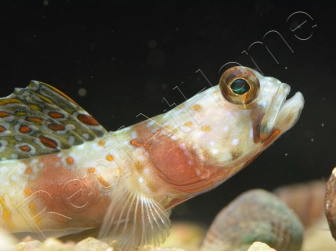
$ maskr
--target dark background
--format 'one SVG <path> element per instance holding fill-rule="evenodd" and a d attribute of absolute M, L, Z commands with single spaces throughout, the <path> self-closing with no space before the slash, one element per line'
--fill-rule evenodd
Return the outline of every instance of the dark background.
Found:
<path fill-rule="evenodd" d="M 116 130 L 123 125 L 127 126 L 138 122 L 142 118 L 136 117 L 140 112 L 150 117 L 161 113 L 169 107 L 162 102 L 163 96 L 170 102 L 182 103 L 184 98 L 173 89 L 177 85 L 188 98 L 209 85 L 198 69 L 200 69 L 214 86 L 222 73 L 218 71 L 226 62 L 235 61 L 255 69 L 250 54 L 265 75 L 273 76 L 291 85 L 293 92 L 301 91 L 306 99 L 305 107 L 299 122 L 247 168 L 214 190 L 190 200 L 173 210 L 172 219 L 193 220 L 209 224 L 219 210 L 242 192 L 254 188 L 264 188 L 270 190 L 282 185 L 313 180 L 327 179 L 336 163 L 336 127 L 335 40 L 336 24 L 334 16 L 335 6 L 333 1 L 272 1 L 268 0 L 212 1 L 141 1 L 123 0 L 99 1 L 27 0 L 23 1 L 1 1 L 0 6 L 0 26 L 1 30 L 0 51 L 0 97 L 7 96 L 12 92 L 14 87 L 26 87 L 32 78 L 49 83 L 60 89 L 75 100 L 109 130 Z M 265 42 L 279 63 L 275 62 L 262 44 L 256 44 L 248 50 L 249 46 L 256 41 Z M 265 34 L 272 30 L 278 31 L 291 48 L 293 53 L 274 32 L 264 38 Z M 298 14 L 286 21 L 291 14 L 300 10 L 310 15 Z M 306 37 L 312 34 L 311 38 L 303 41 L 295 37 Z M 290 31 L 305 21 L 301 28 Z M 85 89 L 86 95 L 80 94 Z M 248 51 L 249 55 L 241 52 Z"/>

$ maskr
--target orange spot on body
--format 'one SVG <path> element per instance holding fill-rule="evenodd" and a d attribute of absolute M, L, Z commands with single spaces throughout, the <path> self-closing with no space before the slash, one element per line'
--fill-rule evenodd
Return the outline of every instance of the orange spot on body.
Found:
<path fill-rule="evenodd" d="M 21 151 L 27 152 L 31 151 L 31 148 L 29 146 L 25 145 L 19 147 Z"/>
<path fill-rule="evenodd" d="M 88 172 L 91 173 L 95 173 L 95 168 L 88 168 Z"/>
<path fill-rule="evenodd" d="M 18 99 L 12 98 L 8 98 L 10 99 L 6 99 L 0 100 L 0 106 L 7 105 L 5 104 L 17 103 L 21 103 L 23 102 Z"/>
<path fill-rule="evenodd" d="M 110 187 L 111 186 L 102 176 L 98 176 L 98 179 L 101 184 L 106 187 Z"/>
<path fill-rule="evenodd" d="M 0 205 L 2 206 L 2 210 L 3 212 L 2 217 L 4 221 L 4 222 L 9 229 L 14 229 L 15 227 L 14 223 L 12 221 L 11 217 L 11 213 L 10 209 L 6 206 L 4 198 L 0 196 Z"/>
<path fill-rule="evenodd" d="M 100 140 L 98 143 L 99 146 L 105 146 L 106 142 L 106 140 Z"/>
<path fill-rule="evenodd" d="M 184 125 L 188 127 L 191 127 L 192 126 L 192 122 L 188 121 L 190 122 L 185 123 Z"/>
<path fill-rule="evenodd" d="M 118 167 L 117 170 L 118 175 L 122 175 L 123 173 L 121 169 L 121 168 Z"/>
<path fill-rule="evenodd" d="M 113 161 L 114 159 L 115 158 L 111 155 L 109 153 L 106 157 L 107 160 L 109 161 Z"/>
<path fill-rule="evenodd" d="M 15 116 L 19 117 L 27 115 L 26 114 L 26 113 L 22 111 L 19 111 L 15 113 Z"/>
<path fill-rule="evenodd" d="M 201 125 L 201 130 L 207 132 L 211 130 L 211 127 L 208 125 L 203 125 L 202 127 Z"/>
<path fill-rule="evenodd" d="M 0 132 L 2 132 L 6 131 L 6 128 L 0 125 Z"/>
<path fill-rule="evenodd" d="M 263 145 L 268 145 L 272 142 L 280 135 L 280 131 L 279 129 L 275 129 L 269 137 L 268 135 L 268 138 L 263 141 Z"/>
<path fill-rule="evenodd" d="M 201 106 L 197 104 L 193 105 L 192 107 L 195 111 L 199 111 L 201 108 Z"/>
<path fill-rule="evenodd" d="M 71 165 L 74 164 L 74 159 L 73 158 L 69 156 L 69 157 L 66 158 L 66 162 Z"/>
<path fill-rule="evenodd" d="M 25 172 L 27 174 L 31 174 L 32 172 L 32 167 L 31 169 L 30 167 L 26 169 Z"/>
<path fill-rule="evenodd" d="M 34 213 L 36 213 L 36 205 L 34 203 L 30 203 L 29 205 L 29 209 Z"/>
<path fill-rule="evenodd" d="M 93 117 L 83 114 L 78 114 L 77 117 L 78 120 L 85 124 L 95 126 L 99 125 L 99 124 Z"/>
<path fill-rule="evenodd" d="M 10 114 L 6 112 L 2 111 L 0 111 L 0 118 L 6 117 L 11 115 Z"/>
<path fill-rule="evenodd" d="M 53 118 L 63 118 L 64 116 L 64 115 L 58 112 L 49 112 L 48 115 Z"/>
<path fill-rule="evenodd" d="M 48 128 L 54 131 L 61 131 L 65 129 L 64 125 L 58 124 L 50 124 L 49 123 Z"/>
<path fill-rule="evenodd" d="M 145 147 L 145 145 L 143 144 L 138 143 L 135 139 L 133 139 L 130 141 L 131 145 L 132 145 L 136 147 Z"/>
<path fill-rule="evenodd" d="M 37 117 L 29 117 L 25 119 L 28 121 L 33 122 L 41 124 L 42 123 L 42 119 L 41 119 Z"/>
<path fill-rule="evenodd" d="M 42 108 L 39 106 L 35 104 L 30 104 L 28 105 L 31 109 L 35 110 L 40 111 L 42 111 Z"/>
<path fill-rule="evenodd" d="M 57 148 L 57 142 L 47 137 L 41 136 L 39 138 L 43 145 L 44 145 L 49 148 Z"/>
<path fill-rule="evenodd" d="M 29 196 L 29 195 L 33 194 L 32 193 L 31 189 L 27 188 L 24 190 L 24 193 Z"/>
<path fill-rule="evenodd" d="M 29 127 L 25 125 L 21 125 L 21 127 L 19 129 L 20 132 L 23 133 L 27 133 L 31 131 L 31 129 Z"/>

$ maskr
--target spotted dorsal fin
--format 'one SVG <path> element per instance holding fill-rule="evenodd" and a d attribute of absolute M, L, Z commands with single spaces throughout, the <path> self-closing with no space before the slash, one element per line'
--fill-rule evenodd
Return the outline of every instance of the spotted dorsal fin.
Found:
<path fill-rule="evenodd" d="M 18 159 L 57 152 L 63 149 L 67 149 L 73 146 L 82 144 L 86 141 L 91 141 L 108 133 L 98 122 L 70 98 L 55 88 L 47 84 L 36 81 L 32 81 L 27 88 L 16 88 L 14 93 L 4 98 L 0 98 L 0 159 Z"/>

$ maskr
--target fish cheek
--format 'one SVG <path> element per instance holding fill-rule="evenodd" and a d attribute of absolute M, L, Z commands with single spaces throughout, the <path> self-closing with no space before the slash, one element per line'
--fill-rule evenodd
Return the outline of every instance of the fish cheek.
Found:
<path fill-rule="evenodd" d="M 182 184 L 186 181 L 191 179 L 197 177 L 195 170 L 192 165 L 195 158 L 191 155 L 183 150 L 178 143 L 173 141 L 167 137 L 164 141 L 161 140 L 157 142 L 152 143 L 152 147 L 150 152 L 150 156 L 153 163 L 161 175 L 162 179 L 171 184 Z"/>
<path fill-rule="evenodd" d="M 194 151 L 178 141 L 171 140 L 168 136 L 164 141 L 152 142 L 149 154 L 151 161 L 159 173 L 159 176 L 174 189 L 191 197 L 208 190 L 229 176 L 230 176 L 230 169 L 223 168 L 211 165 L 202 164 L 201 160 Z M 172 206 L 178 202 L 171 202 Z M 211 162 L 211 158 L 207 158 L 207 160 Z"/>

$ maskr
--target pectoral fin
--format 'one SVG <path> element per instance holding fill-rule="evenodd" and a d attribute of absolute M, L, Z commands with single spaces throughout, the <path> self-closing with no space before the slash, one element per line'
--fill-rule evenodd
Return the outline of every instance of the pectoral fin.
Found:
<path fill-rule="evenodd" d="M 136 190 L 131 190 L 121 183 L 116 189 L 115 195 L 116 197 L 112 199 L 112 203 L 109 207 L 105 216 L 103 224 L 99 234 L 99 238 L 107 242 L 110 242 L 116 239 L 119 245 L 122 250 L 133 250 L 140 246 L 148 244 L 158 245 L 163 242 L 164 242 L 169 234 L 170 222 L 169 216 L 170 212 L 162 207 L 160 204 L 150 197 L 144 195 Z"/>

